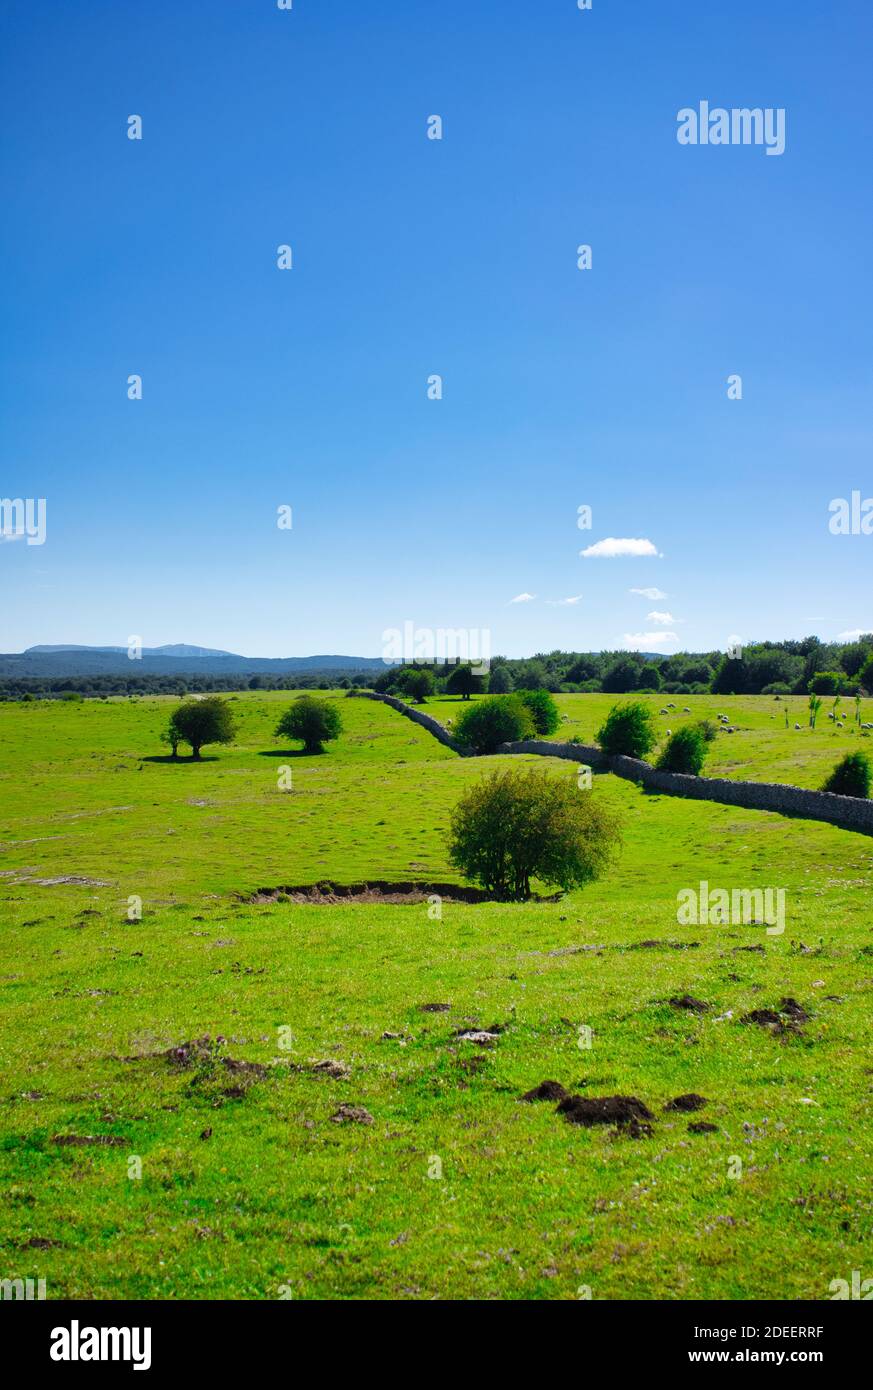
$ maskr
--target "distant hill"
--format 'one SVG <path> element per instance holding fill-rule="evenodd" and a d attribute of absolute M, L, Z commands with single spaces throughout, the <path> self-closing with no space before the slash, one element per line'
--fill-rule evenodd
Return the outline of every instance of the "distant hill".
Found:
<path fill-rule="evenodd" d="M 98 647 L 48 644 L 31 647 L 20 653 L 0 654 L 0 678 L 33 677 L 58 678 L 94 675 L 159 675 L 192 676 L 252 674 L 280 675 L 295 672 L 360 673 L 384 670 L 386 663 L 379 657 L 361 657 L 333 654 L 279 658 L 245 657 L 237 654 L 185 644 L 173 644 L 155 648 L 143 648 L 141 658 L 133 660 L 127 656 L 127 647 Z"/>

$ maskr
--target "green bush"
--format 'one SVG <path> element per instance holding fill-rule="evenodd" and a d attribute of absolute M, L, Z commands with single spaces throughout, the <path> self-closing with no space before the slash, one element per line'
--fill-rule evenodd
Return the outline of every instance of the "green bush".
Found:
<path fill-rule="evenodd" d="M 397 677 L 397 687 L 406 695 L 417 703 L 423 703 L 427 696 L 433 695 L 435 686 L 433 673 L 427 668 L 408 667 L 401 670 Z"/>
<path fill-rule="evenodd" d="M 671 734 L 656 764 L 659 769 L 677 773 L 699 776 L 707 754 L 707 740 L 701 728 L 695 725 L 685 725 Z"/>
<path fill-rule="evenodd" d="M 536 733 L 540 735 L 547 735 L 556 732 L 560 725 L 560 715 L 558 707 L 552 695 L 545 689 L 530 690 L 526 689 L 518 692 L 518 697 L 530 711 Z"/>
<path fill-rule="evenodd" d="M 778 696 L 788 695 L 792 693 L 791 687 L 787 683 L 781 682 L 773 682 L 764 687 L 761 693 L 764 695 L 780 695 Z"/>
<path fill-rule="evenodd" d="M 452 865 L 497 897 L 524 901 L 530 896 L 532 879 L 567 889 L 585 884 L 600 875 L 619 846 L 620 837 L 617 820 L 590 791 L 580 791 L 574 778 L 561 778 L 530 768 L 511 768 L 504 772 L 495 772 L 468 790 L 452 812 L 449 852 Z"/>
<path fill-rule="evenodd" d="M 490 672 L 488 687 L 490 694 L 500 694 L 511 693 L 515 687 L 512 675 L 508 667 L 504 665 L 497 665 Z"/>
<path fill-rule="evenodd" d="M 873 694 L 873 652 L 869 657 L 865 662 L 860 671 L 859 676 L 860 682 L 864 689 Z"/>
<path fill-rule="evenodd" d="M 304 751 L 311 754 L 322 754 L 324 742 L 338 738 L 343 726 L 339 710 L 335 702 L 310 695 L 302 695 L 284 712 L 275 730 L 276 736 L 303 740 Z"/>
<path fill-rule="evenodd" d="M 846 755 L 837 765 L 825 783 L 823 790 L 836 794 L 864 799 L 869 798 L 873 781 L 873 767 L 867 754 L 860 752 L 854 752 Z"/>
<path fill-rule="evenodd" d="M 641 701 L 612 706 L 604 723 L 596 734 L 597 742 L 608 756 L 622 755 L 643 760 L 654 746 L 656 740 L 651 709 Z"/>
<path fill-rule="evenodd" d="M 532 737 L 536 731 L 530 711 L 517 694 L 491 697 L 476 704 L 461 713 L 453 729 L 454 736 L 461 742 L 481 753 L 492 753 L 501 743 L 515 741 Z"/>
<path fill-rule="evenodd" d="M 813 675 L 808 684 L 808 692 L 817 695 L 835 695 L 840 693 L 845 678 L 842 673 L 834 672 L 818 672 Z"/>

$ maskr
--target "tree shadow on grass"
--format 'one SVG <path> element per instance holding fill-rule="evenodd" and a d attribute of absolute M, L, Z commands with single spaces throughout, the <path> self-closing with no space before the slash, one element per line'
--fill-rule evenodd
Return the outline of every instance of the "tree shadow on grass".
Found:
<path fill-rule="evenodd" d="M 273 750 L 259 750 L 258 755 L 263 757 L 278 758 L 311 757 L 324 755 L 326 750 L 321 750 L 321 753 L 310 752 L 305 749 L 300 749 L 286 750 L 277 749 Z"/>
<path fill-rule="evenodd" d="M 146 762 L 179 766 L 194 766 L 219 760 L 216 755 L 202 755 L 198 760 L 191 755 L 173 758 L 171 754 L 166 755 L 152 755 L 141 758 L 141 762 Z"/>

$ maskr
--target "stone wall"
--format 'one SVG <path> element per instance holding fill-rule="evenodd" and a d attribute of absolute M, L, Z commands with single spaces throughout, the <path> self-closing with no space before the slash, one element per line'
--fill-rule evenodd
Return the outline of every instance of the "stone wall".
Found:
<path fill-rule="evenodd" d="M 372 699 L 388 705 L 427 730 L 441 743 L 450 748 L 461 756 L 472 756 L 472 751 L 451 736 L 444 726 L 430 716 L 392 696 L 376 692 L 359 690 L 354 692 L 354 697 Z"/>
<path fill-rule="evenodd" d="M 636 782 L 653 791 L 822 821 L 873 835 L 873 799 L 866 800 L 799 788 L 789 785 L 691 776 L 658 770 L 646 762 L 622 756 L 608 758 L 598 746 L 530 739 L 501 744 L 496 751 L 500 754 L 531 754 L 561 758 L 610 771 L 622 778 Z M 471 750 L 454 739 L 438 721 L 393 696 L 358 690 L 355 695 L 384 702 L 426 729 L 440 742 L 462 756 L 475 756 Z"/>
<path fill-rule="evenodd" d="M 790 785 L 691 776 L 658 770 L 647 763 L 618 755 L 610 760 L 610 768 L 616 775 L 641 784 L 649 790 L 675 795 L 829 822 L 845 828 L 873 834 L 873 801 L 798 788 Z"/>

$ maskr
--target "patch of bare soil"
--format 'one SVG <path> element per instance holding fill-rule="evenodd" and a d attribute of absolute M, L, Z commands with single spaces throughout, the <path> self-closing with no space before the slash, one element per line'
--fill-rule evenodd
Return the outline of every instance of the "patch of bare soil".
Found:
<path fill-rule="evenodd" d="M 339 1124 L 352 1123 L 369 1125 L 374 1122 L 373 1116 L 362 1106 L 343 1103 L 331 1117 L 332 1122 Z"/>
<path fill-rule="evenodd" d="M 651 1131 L 648 1126 L 643 1127 L 640 1122 L 650 1121 L 653 1117 L 647 1106 L 637 1098 L 628 1096 L 588 1097 L 569 1095 L 559 1102 L 557 1110 L 568 1122 L 588 1127 L 600 1124 L 638 1127 L 641 1132 Z"/>
<path fill-rule="evenodd" d="M 685 1093 L 667 1102 L 664 1107 L 665 1111 L 693 1112 L 702 1108 L 708 1103 L 706 1098 L 696 1093 Z"/>
<path fill-rule="evenodd" d="M 447 883 L 396 882 L 379 880 L 370 881 L 345 885 L 325 880 L 317 884 L 282 886 L 274 888 L 261 888 L 243 900 L 253 903 L 286 901 L 303 904 L 334 905 L 349 901 L 397 904 L 424 902 L 433 894 L 447 901 L 478 903 L 492 901 L 491 896 L 483 890 Z"/>
<path fill-rule="evenodd" d="M 562 1101 L 568 1098 L 569 1094 L 564 1086 L 559 1082 L 547 1079 L 542 1082 L 537 1086 L 520 1097 L 522 1101 L 530 1103 L 541 1101 L 548 1101 L 555 1102 Z"/>
<path fill-rule="evenodd" d="M 418 1006 L 421 1012 L 432 1013 L 448 1012 L 451 1008 L 451 1004 L 438 1002 L 436 1003 L 426 1003 Z"/>
<path fill-rule="evenodd" d="M 695 1134 L 714 1133 L 718 1131 L 718 1126 L 712 1123 L 704 1121 L 690 1122 L 687 1128 L 689 1133 Z"/>
<path fill-rule="evenodd" d="M 696 941 L 687 942 L 671 940 L 648 939 L 630 944 L 625 948 L 630 950 L 643 949 L 667 949 L 682 950 L 700 948 L 700 942 Z"/>
<path fill-rule="evenodd" d="M 683 994 L 685 995 L 672 997 L 668 1001 L 672 1007 L 686 1010 L 697 1013 L 703 1013 L 709 1009 L 709 1004 L 695 998 L 689 994 Z"/>
<path fill-rule="evenodd" d="M 122 1137 L 101 1135 L 97 1136 L 55 1135 L 52 1139 L 52 1143 L 63 1146 L 121 1146 L 128 1145 L 131 1141 Z"/>
<path fill-rule="evenodd" d="M 17 883 L 27 883 L 32 886 L 59 886 L 63 885 L 86 886 L 114 886 L 113 881 L 73 875 L 60 876 L 44 878 L 27 876 L 16 880 Z"/>

